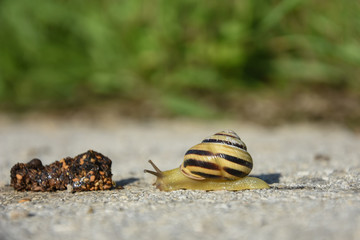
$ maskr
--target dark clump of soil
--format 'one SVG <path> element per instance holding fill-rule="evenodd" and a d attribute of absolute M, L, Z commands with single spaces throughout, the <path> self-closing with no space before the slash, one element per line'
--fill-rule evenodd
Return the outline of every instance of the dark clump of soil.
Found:
<path fill-rule="evenodd" d="M 64 190 L 71 187 L 73 191 L 83 191 L 104 190 L 111 189 L 113 185 L 111 169 L 112 160 L 100 153 L 90 150 L 73 158 L 69 157 L 64 158 L 49 165 L 43 166 L 42 162 L 38 159 L 34 159 L 27 163 L 18 163 L 13 166 L 10 171 L 11 177 L 11 186 L 18 191 L 47 191 Z"/>

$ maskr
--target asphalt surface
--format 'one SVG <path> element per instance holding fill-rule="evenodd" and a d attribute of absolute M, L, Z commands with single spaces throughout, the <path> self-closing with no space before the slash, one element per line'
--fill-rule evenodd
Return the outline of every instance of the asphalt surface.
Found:
<path fill-rule="evenodd" d="M 65 120 L 45 119 L 35 116 L 17 120 L 1 117 L 0 122 L 0 239 L 107 239 L 296 239 L 360 239 L 360 135 L 336 125 L 321 126 L 310 124 L 286 125 L 270 128 L 237 122 L 212 122 L 183 120 L 161 121 L 135 121 L 112 118 L 96 120 L 85 119 Z M 151 169 L 147 159 L 152 159 L 162 171 L 178 167 L 186 150 L 208 136 L 225 129 L 233 129 L 248 146 L 248 150 L 254 159 L 254 168 L 251 175 L 260 177 L 270 184 L 270 189 L 233 192 L 225 191 L 210 192 L 181 190 L 172 192 L 161 192 L 153 187 L 154 176 L 144 173 L 143 169 Z M 11 167 L 18 162 L 27 162 L 37 156 L 45 165 L 65 157 L 83 153 L 89 149 L 93 149 L 109 157 L 113 162 L 112 168 L 113 180 L 125 188 L 106 191 L 72 193 L 67 191 L 45 193 L 39 192 L 16 192 L 9 185 Z"/>

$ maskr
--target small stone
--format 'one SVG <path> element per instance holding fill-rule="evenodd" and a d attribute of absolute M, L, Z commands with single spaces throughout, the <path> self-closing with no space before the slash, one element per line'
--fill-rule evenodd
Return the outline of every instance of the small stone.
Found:
<path fill-rule="evenodd" d="M 19 200 L 18 203 L 22 203 L 31 201 L 31 199 L 29 198 L 23 198 Z"/>
<path fill-rule="evenodd" d="M 67 187 L 67 192 L 69 193 L 73 193 L 74 191 L 73 186 L 70 184 L 69 184 L 65 187 Z"/>
<path fill-rule="evenodd" d="M 24 210 L 14 210 L 10 212 L 9 213 L 9 218 L 12 220 L 20 219 L 25 218 L 30 216 L 30 213 L 28 211 Z"/>
<path fill-rule="evenodd" d="M 330 156 L 325 154 L 324 154 L 319 153 L 315 155 L 314 158 L 315 161 L 321 161 L 326 162 L 330 161 Z"/>
<path fill-rule="evenodd" d="M 94 212 L 94 210 L 92 206 L 90 206 L 87 212 L 89 214 L 95 213 Z"/>

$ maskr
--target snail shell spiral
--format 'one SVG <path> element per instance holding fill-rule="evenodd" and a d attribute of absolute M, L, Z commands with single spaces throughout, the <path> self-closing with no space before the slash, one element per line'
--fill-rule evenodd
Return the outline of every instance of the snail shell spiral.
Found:
<path fill-rule="evenodd" d="M 195 180 L 216 179 L 224 179 L 233 180 L 245 177 L 249 174 L 253 166 L 252 158 L 248 152 L 245 144 L 234 131 L 223 131 L 213 135 L 208 138 L 204 139 L 201 143 L 194 146 L 185 153 L 184 160 L 180 168 L 181 172 L 186 176 Z"/>

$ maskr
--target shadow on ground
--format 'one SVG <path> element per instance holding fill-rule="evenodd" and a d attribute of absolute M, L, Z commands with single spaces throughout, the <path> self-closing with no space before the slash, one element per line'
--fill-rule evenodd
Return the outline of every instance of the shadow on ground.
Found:
<path fill-rule="evenodd" d="M 125 186 L 129 184 L 133 183 L 140 180 L 138 179 L 140 178 L 134 178 L 133 177 L 125 179 L 116 181 L 115 180 L 116 186 Z"/>
<path fill-rule="evenodd" d="M 265 181 L 266 183 L 271 184 L 275 183 L 279 183 L 280 181 L 281 174 L 279 173 L 271 173 L 273 174 L 268 174 L 252 175 L 253 176 L 259 178 Z"/>

